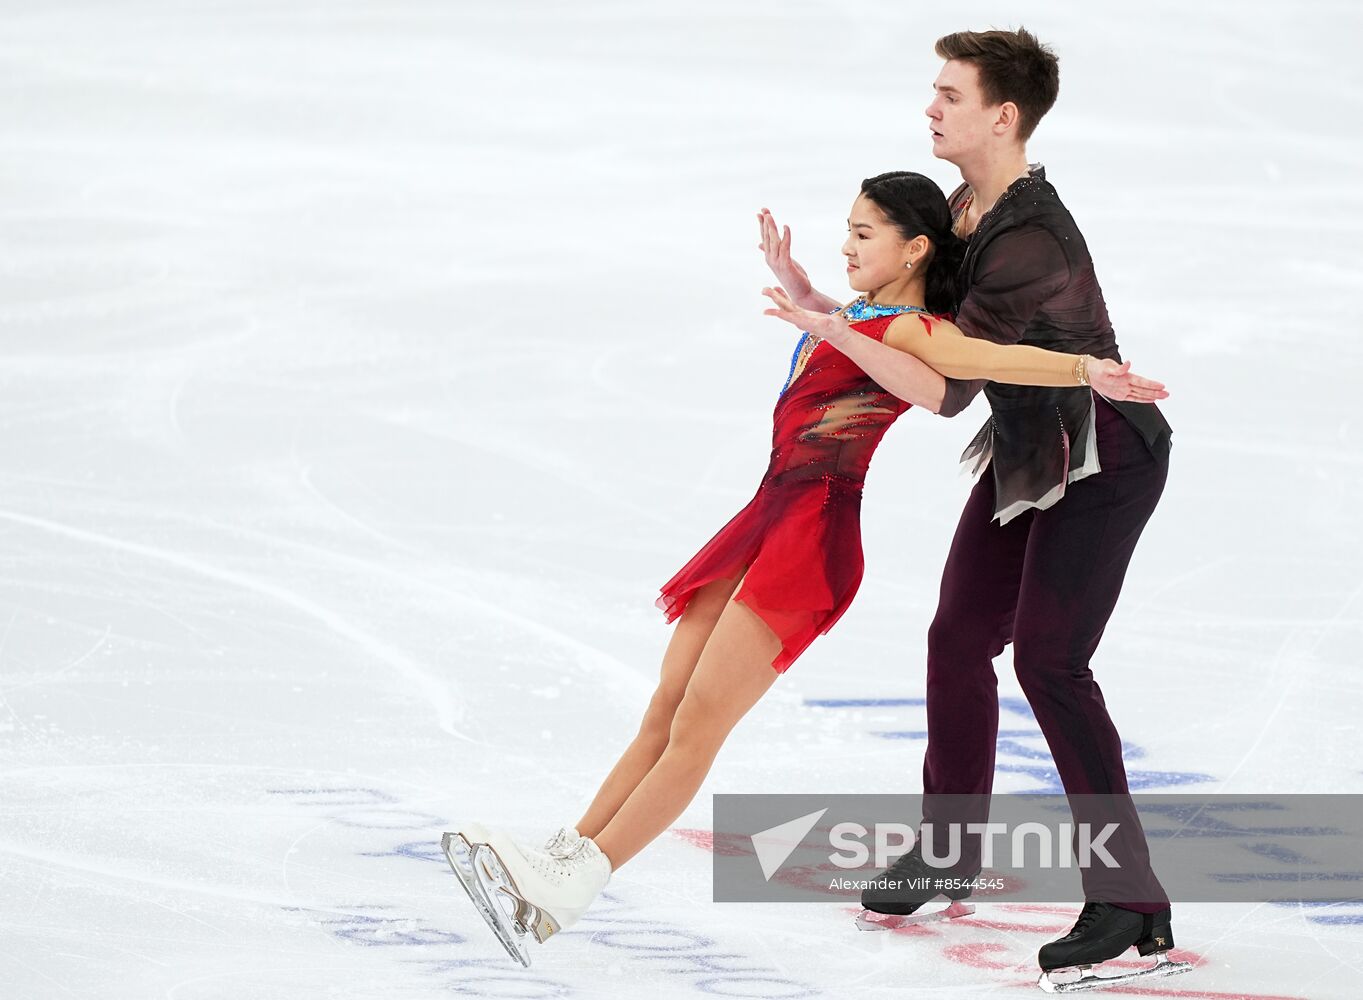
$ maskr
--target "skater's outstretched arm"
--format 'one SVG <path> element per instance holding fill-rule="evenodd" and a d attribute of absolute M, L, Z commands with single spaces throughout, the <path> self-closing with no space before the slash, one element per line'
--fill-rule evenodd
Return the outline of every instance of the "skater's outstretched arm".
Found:
<path fill-rule="evenodd" d="M 982 379 L 1025 385 L 1069 387 L 1081 384 L 1081 373 L 1094 390 L 1108 398 L 1150 403 L 1169 396 L 1161 383 L 1132 374 L 1128 363 L 1050 351 L 1025 345 L 1003 345 L 964 336 L 960 328 L 949 322 L 907 313 L 893 321 L 882 343 L 855 333 L 844 317 L 802 310 L 780 289 L 763 289 L 777 307 L 764 311 L 828 341 L 886 389 L 909 402 L 938 412 L 942 404 L 946 378 Z"/>
<path fill-rule="evenodd" d="M 911 354 L 948 378 L 967 379 L 985 378 L 991 381 L 1020 385 L 1065 387 L 1088 383 L 1105 398 L 1135 402 L 1151 403 L 1169 396 L 1164 384 L 1130 373 L 1130 363 L 1052 351 L 1028 345 L 1004 345 L 965 336 L 961 329 L 949 321 L 919 315 L 902 315 L 892 322 L 883 339 L 890 348 Z"/>
<path fill-rule="evenodd" d="M 759 247 L 764 253 L 768 266 L 795 303 L 803 308 L 818 312 L 830 312 L 839 308 L 842 303 L 813 289 L 806 272 L 790 255 L 791 233 L 788 226 L 778 229 L 770 209 L 764 208 L 757 214 L 762 238 Z"/>
<path fill-rule="evenodd" d="M 990 251 L 977 266 L 969 292 L 956 310 L 955 322 L 969 337 L 1004 344 L 1018 344 L 1030 322 L 1050 299 L 1071 281 L 1069 261 L 1054 234 L 1040 226 L 1027 226 L 1002 234 L 991 242 Z M 949 417 L 961 413 L 989 380 L 948 378 L 942 408 L 937 412 Z"/>

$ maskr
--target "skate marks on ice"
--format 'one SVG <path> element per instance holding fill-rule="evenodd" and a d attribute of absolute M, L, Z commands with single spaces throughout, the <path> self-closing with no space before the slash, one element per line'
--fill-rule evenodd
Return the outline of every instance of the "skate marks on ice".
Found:
<path fill-rule="evenodd" d="M 397 569 L 379 561 L 239 525 L 214 525 L 232 535 L 320 559 L 370 581 L 382 581 L 388 585 L 439 601 L 449 607 L 472 613 L 482 620 L 501 623 L 516 631 L 521 638 L 530 637 L 567 654 L 564 664 L 578 670 L 585 678 L 604 681 L 603 690 L 633 708 L 639 696 L 653 691 L 649 677 L 605 650 L 559 628 L 477 593 L 488 588 L 486 575 L 454 566 L 441 566 L 441 575 L 456 575 L 462 585 L 458 588 Z M 365 524 L 366 531 L 391 548 L 422 559 L 426 554 L 411 544 Z M 331 500 L 325 500 L 330 508 L 340 510 Z M 350 521 L 355 518 L 347 512 L 340 512 Z M 451 675 L 453 670 L 441 674 L 442 678 Z"/>
<path fill-rule="evenodd" d="M 441 731 L 470 744 L 479 742 L 458 727 L 462 716 L 446 678 L 433 674 L 428 668 L 379 637 L 355 626 L 343 615 L 293 590 L 251 574 L 223 568 L 197 558 L 155 546 L 125 540 L 50 520 L 7 510 L 0 510 L 0 520 L 63 537 L 73 541 L 116 551 L 163 564 L 266 597 L 324 625 L 328 630 L 362 648 L 412 682 L 434 710 Z"/>
<path fill-rule="evenodd" d="M 745 998 L 814 997 L 821 992 L 775 966 L 723 944 L 718 935 L 697 933 L 672 921 L 641 916 L 627 889 L 611 887 L 573 927 L 553 936 L 535 970 L 522 965 L 516 948 L 539 947 L 523 937 L 502 942 L 508 954 L 491 957 L 492 938 L 472 917 L 478 886 L 465 883 L 459 869 L 442 878 L 439 871 L 462 860 L 454 845 L 440 836 L 449 821 L 376 786 L 321 786 L 272 788 L 269 794 L 351 833 L 364 849 L 333 858 L 327 870 L 346 873 L 339 887 L 365 887 L 365 896 L 353 902 L 288 907 L 288 912 L 304 914 L 329 934 L 349 944 L 384 950 L 429 981 L 477 996 L 600 996 L 609 993 L 632 994 L 635 981 L 623 978 L 613 990 L 614 978 L 626 976 L 627 962 L 696 993 Z M 355 856 L 383 866 L 384 871 L 365 874 L 350 871 Z M 601 982 L 603 960 L 607 979 Z"/>

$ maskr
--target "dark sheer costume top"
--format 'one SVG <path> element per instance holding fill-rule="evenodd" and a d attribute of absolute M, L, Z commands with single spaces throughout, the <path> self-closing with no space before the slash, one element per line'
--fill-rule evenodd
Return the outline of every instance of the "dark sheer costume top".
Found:
<path fill-rule="evenodd" d="M 1038 163 L 1028 175 L 1014 182 L 982 219 L 971 237 L 958 277 L 956 322 L 966 334 L 1004 344 L 1020 344 L 1120 361 L 1120 354 L 1088 248 L 1073 219 Z M 1093 394 L 1087 387 L 1050 388 L 948 379 L 941 414 L 950 417 L 963 410 L 982 388 L 992 407 L 992 416 L 964 451 L 961 462 L 973 473 L 991 465 L 996 489 L 995 517 L 1002 524 L 1030 508 L 1046 509 L 1062 499 L 1068 484 L 1100 471 L 1096 444 Z M 1155 457 L 1168 457 L 1172 431 L 1156 405 L 1109 401 L 1141 436 Z M 964 183 L 949 198 L 954 218 L 965 208 L 970 190 Z"/>

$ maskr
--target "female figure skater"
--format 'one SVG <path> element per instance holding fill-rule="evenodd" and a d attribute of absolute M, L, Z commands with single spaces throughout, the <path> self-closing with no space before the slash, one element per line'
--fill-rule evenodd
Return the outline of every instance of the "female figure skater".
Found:
<path fill-rule="evenodd" d="M 922 360 L 921 379 L 895 392 L 935 411 L 942 403 L 945 376 L 1045 386 L 1089 385 L 1109 398 L 1149 401 L 1167 397 L 1162 385 L 1130 374 L 1128 364 L 972 339 L 940 316 L 952 307 L 952 285 L 965 246 L 954 234 L 946 199 L 934 182 L 917 173 L 893 172 L 865 180 L 851 210 L 845 254 L 850 285 L 861 297 L 830 315 L 800 310 L 781 288 L 763 290 L 775 305 L 765 312 L 804 328 L 775 408 L 772 459 L 754 498 L 664 586 L 657 605 L 677 624 L 664 655 L 659 682 L 635 736 L 574 828 L 560 830 L 542 850 L 522 848 L 503 832 L 472 823 L 444 836 L 445 852 L 466 890 L 511 955 L 528 966 L 527 933 L 541 943 L 575 922 L 604 888 L 611 874 L 669 827 L 692 800 L 731 729 L 819 634 L 828 631 L 850 604 L 863 574 L 859 516 L 863 483 L 872 454 L 887 428 L 911 405 L 874 382 L 823 338 L 869 336 Z M 763 213 L 764 248 L 774 265 L 785 249 L 773 245 L 774 227 Z"/>

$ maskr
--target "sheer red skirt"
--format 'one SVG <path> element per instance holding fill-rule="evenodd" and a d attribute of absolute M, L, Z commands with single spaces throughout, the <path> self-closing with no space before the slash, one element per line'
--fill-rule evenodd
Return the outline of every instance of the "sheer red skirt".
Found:
<path fill-rule="evenodd" d="M 861 582 L 864 567 L 860 535 L 861 485 L 832 477 L 761 492 L 702 548 L 664 587 L 657 603 L 670 622 L 681 616 L 695 592 L 709 583 L 746 573 L 734 598 L 762 618 L 783 643 L 771 666 L 783 673 L 819 634 L 829 631 L 850 604 Z"/>
<path fill-rule="evenodd" d="M 683 614 L 697 591 L 712 582 L 745 574 L 734 598 L 756 612 L 783 644 L 771 666 L 783 673 L 818 635 L 828 631 L 849 607 L 863 576 L 860 515 L 863 482 L 873 451 L 887 428 L 910 405 L 890 395 L 832 347 L 821 342 L 802 359 L 799 348 L 790 380 L 775 407 L 772 461 L 753 499 L 662 587 L 657 603 L 671 623 Z M 893 316 L 853 324 L 860 333 L 880 339 Z"/>

